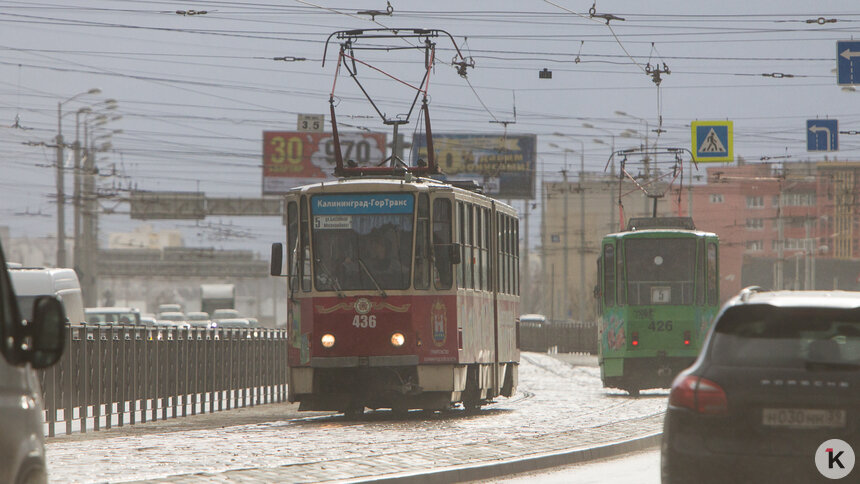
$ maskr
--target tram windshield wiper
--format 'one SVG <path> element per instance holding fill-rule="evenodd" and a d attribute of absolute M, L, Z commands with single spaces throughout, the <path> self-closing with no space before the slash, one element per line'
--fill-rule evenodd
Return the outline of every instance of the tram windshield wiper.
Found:
<path fill-rule="evenodd" d="M 323 274 L 327 277 L 331 283 L 332 288 L 334 289 L 337 294 L 337 296 L 341 298 L 345 297 L 340 284 L 337 278 L 332 274 L 321 260 L 322 259 L 316 259 L 316 263 L 319 268 L 322 269 Z"/>
<path fill-rule="evenodd" d="M 380 292 L 381 297 L 387 297 L 386 292 L 382 289 L 380 285 L 374 276 L 361 258 L 357 257 L 356 259 L 360 266 L 370 278 L 373 283 Z"/>

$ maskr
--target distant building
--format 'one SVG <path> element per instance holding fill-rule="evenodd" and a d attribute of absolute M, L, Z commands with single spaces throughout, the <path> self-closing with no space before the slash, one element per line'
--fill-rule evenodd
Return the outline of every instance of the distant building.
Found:
<path fill-rule="evenodd" d="M 127 233 L 116 232 L 108 234 L 108 249 L 162 249 L 166 247 L 180 247 L 184 245 L 183 238 L 181 231 L 175 229 L 169 230 L 154 231 L 152 225 L 144 224 L 135 228 L 133 232 Z"/>
<path fill-rule="evenodd" d="M 597 282 L 597 265 L 598 248 L 604 235 L 618 231 L 632 217 L 650 217 L 653 210 L 653 199 L 648 198 L 628 180 L 622 185 L 623 214 L 618 205 L 618 180 L 609 175 L 586 173 L 581 184 L 578 180 L 543 182 L 541 242 L 540 253 L 543 261 L 542 266 L 540 299 L 532 304 L 529 309 L 541 313 L 554 320 L 577 320 L 582 305 L 586 320 L 594 320 L 596 316 L 595 300 L 592 292 Z M 671 196 L 658 199 L 657 214 L 667 216 L 675 215 Z M 584 217 L 580 217 L 582 203 L 585 209 Z M 567 261 L 567 269 L 565 272 L 565 252 Z M 623 215 L 624 224 L 619 221 Z M 580 283 L 584 278 L 585 286 Z"/>
<path fill-rule="evenodd" d="M 842 269 L 848 270 L 859 255 L 857 234 L 853 230 L 859 221 L 855 201 L 860 194 L 860 162 L 741 163 L 734 165 L 707 166 L 707 184 L 694 186 L 692 192 L 692 214 L 698 228 L 717 233 L 720 238 L 721 295 L 724 300 L 751 283 L 769 288 L 802 289 L 855 289 L 858 278 L 832 273 L 819 264 L 819 271 L 815 271 L 817 259 L 843 259 Z M 680 208 L 688 214 L 690 201 L 685 190 L 681 197 Z"/>

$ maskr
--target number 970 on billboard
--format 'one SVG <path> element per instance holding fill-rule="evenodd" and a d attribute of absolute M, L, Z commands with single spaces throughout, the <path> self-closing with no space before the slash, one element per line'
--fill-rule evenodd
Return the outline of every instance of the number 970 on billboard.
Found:
<path fill-rule="evenodd" d="M 263 194 L 278 194 L 283 193 L 294 187 L 334 179 L 335 157 L 334 141 L 331 133 L 264 131 L 263 136 Z M 385 158 L 386 146 L 386 135 L 382 133 L 340 133 L 339 137 L 344 162 L 351 159 L 361 166 L 375 166 Z"/>

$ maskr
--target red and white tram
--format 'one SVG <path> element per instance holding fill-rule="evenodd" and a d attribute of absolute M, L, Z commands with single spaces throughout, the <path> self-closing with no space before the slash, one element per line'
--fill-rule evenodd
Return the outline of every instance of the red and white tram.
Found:
<path fill-rule="evenodd" d="M 337 66 L 345 68 L 356 82 L 354 52 L 360 48 L 362 39 L 415 38 L 424 46 L 425 74 L 418 92 L 424 94 L 421 110 L 425 123 L 428 161 L 411 167 L 392 154 L 389 167 L 344 164 L 336 121 L 334 87 L 329 100 L 337 180 L 294 188 L 285 195 L 287 236 L 286 261 L 281 243 L 272 245 L 272 274 L 288 276 L 289 401 L 300 402 L 300 410 L 331 410 L 358 414 L 366 408 L 417 409 L 444 409 L 459 403 L 472 410 L 500 395 L 510 396 L 516 391 L 519 355 L 516 321 L 518 313 L 518 218 L 512 207 L 476 192 L 429 177 L 441 174 L 435 160 L 426 91 L 435 56 L 434 38 L 442 34 L 454 40 L 448 32 L 422 29 L 400 30 L 339 31 L 329 36 L 342 40 Z M 391 153 L 397 153 L 398 126 L 408 123 L 408 118 L 388 119 L 380 112 L 386 125 L 393 125 L 395 145 Z M 457 50 L 460 76 L 471 65 Z"/>
<path fill-rule="evenodd" d="M 518 218 L 512 207 L 483 195 L 429 178 L 416 177 L 401 171 L 401 175 L 349 178 L 296 188 L 286 195 L 287 257 L 289 323 L 289 401 L 301 403 L 300 410 L 331 410 L 356 413 L 368 408 L 414 409 L 443 409 L 461 401 L 466 408 L 476 408 L 499 395 L 511 396 L 516 390 L 519 355 L 515 322 L 518 312 Z M 273 244 L 272 273 L 280 276 L 284 264 L 282 244 Z"/>

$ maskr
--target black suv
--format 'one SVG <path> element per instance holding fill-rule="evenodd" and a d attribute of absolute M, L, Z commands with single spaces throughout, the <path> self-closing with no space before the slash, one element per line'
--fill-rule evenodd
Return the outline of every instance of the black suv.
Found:
<path fill-rule="evenodd" d="M 783 483 L 834 482 L 824 476 L 816 465 L 816 454 L 826 450 L 822 444 L 832 438 L 847 442 L 860 456 L 860 292 L 834 291 L 762 291 L 757 288 L 747 288 L 726 304 L 718 314 L 702 351 L 694 365 L 680 374 L 673 383 L 664 423 L 661 458 L 662 483 L 740 482 L 778 482 Z M 860 482 L 860 469 L 856 468 L 840 482 Z M 831 451 L 831 466 L 846 465 L 840 460 L 848 457 Z"/>

